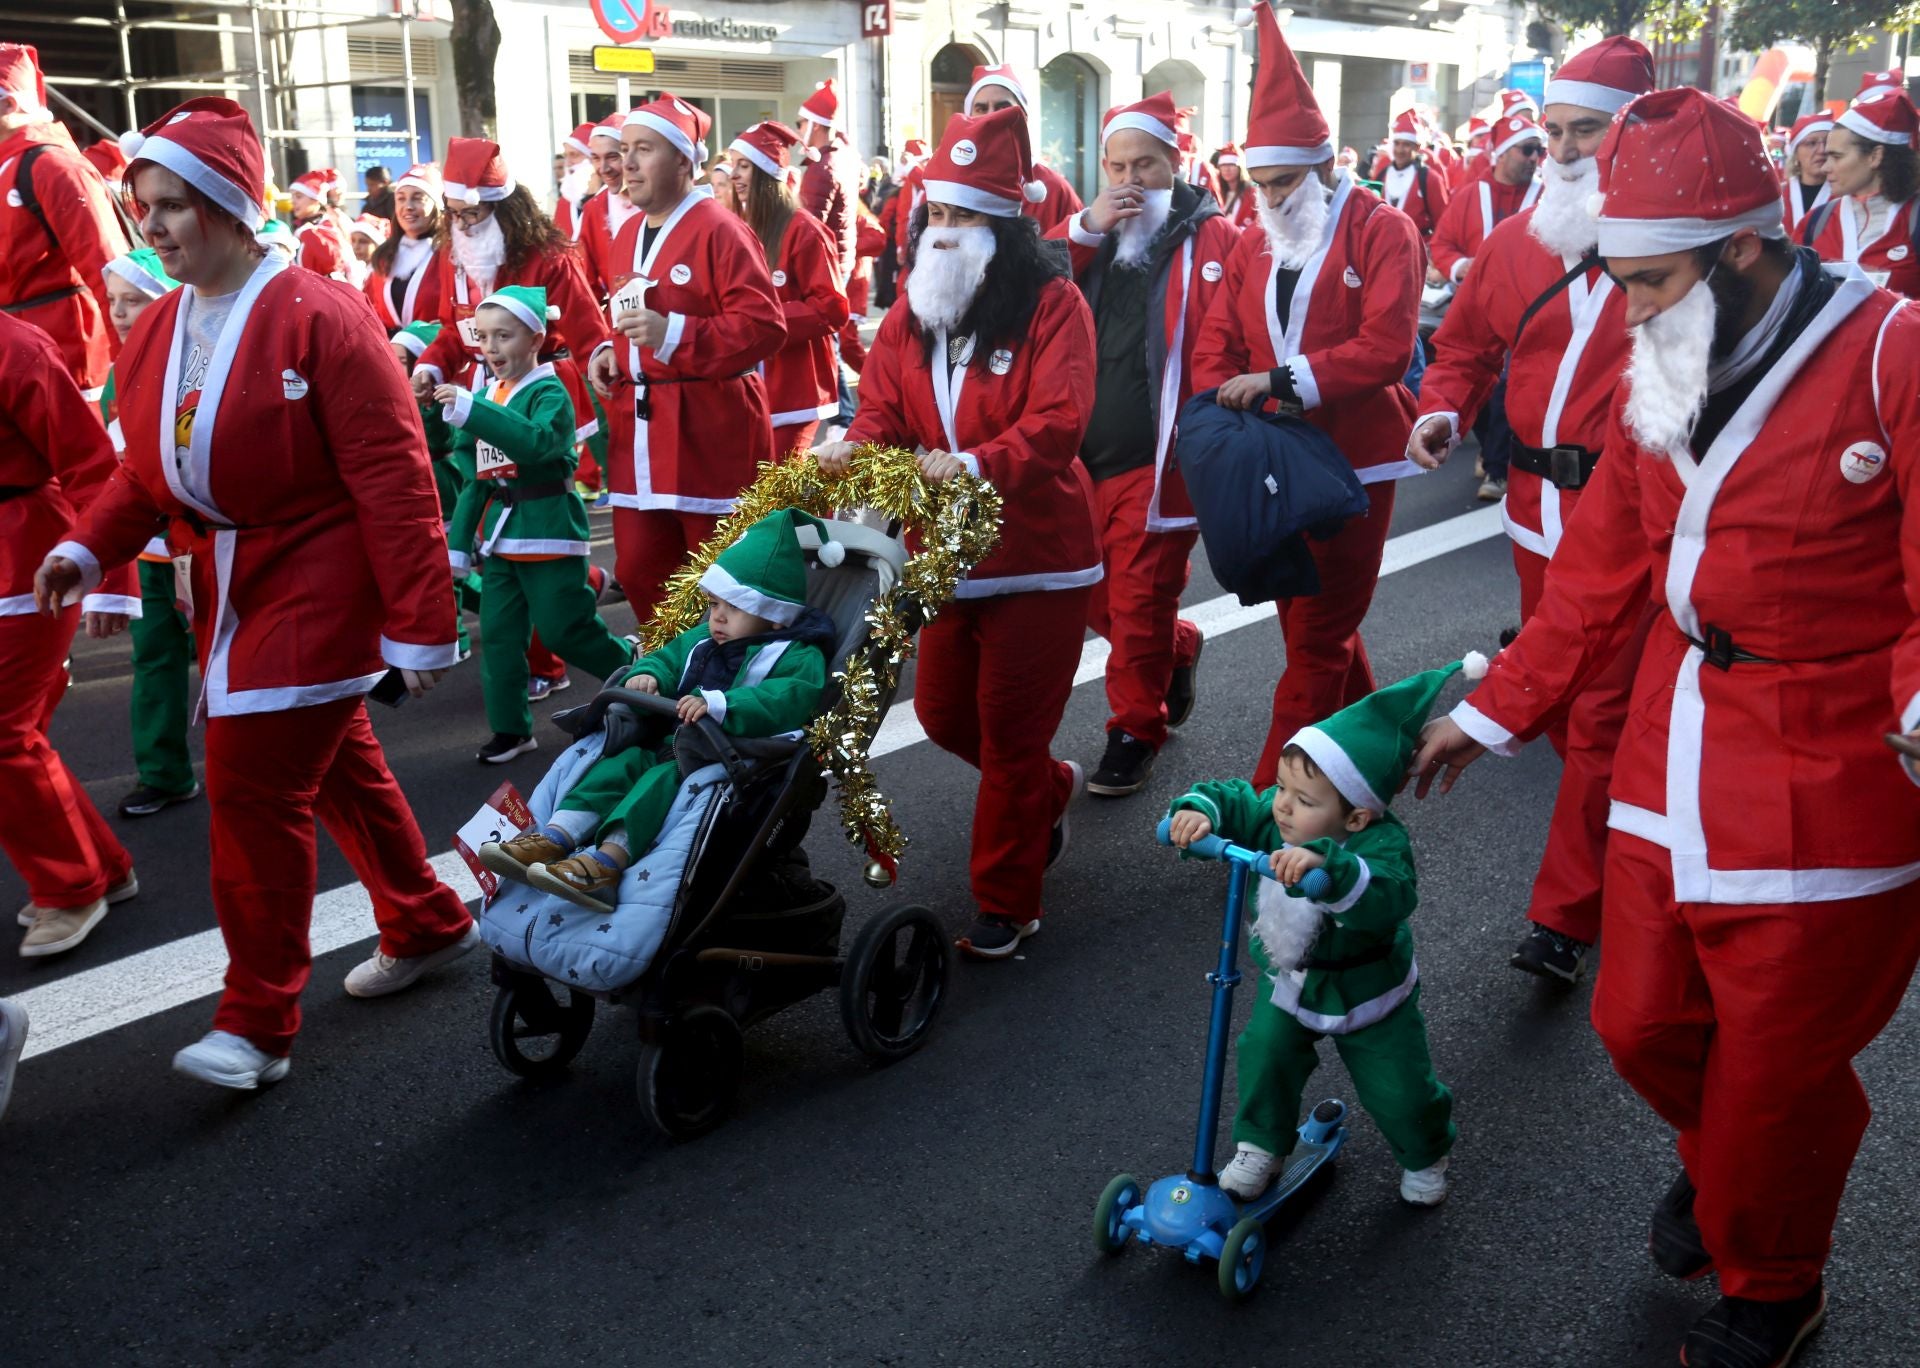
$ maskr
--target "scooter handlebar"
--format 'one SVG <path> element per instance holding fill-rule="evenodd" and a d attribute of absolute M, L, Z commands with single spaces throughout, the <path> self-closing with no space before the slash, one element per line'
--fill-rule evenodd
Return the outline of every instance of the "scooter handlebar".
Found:
<path fill-rule="evenodd" d="M 1209 834 L 1190 843 L 1185 852 L 1200 858 L 1223 861 L 1236 860 L 1269 879 L 1275 878 L 1270 862 L 1264 854 L 1236 846 L 1217 835 Z M 1314 868 L 1303 875 L 1296 886 L 1304 896 L 1319 902 L 1332 890 L 1332 880 L 1324 868 Z M 1156 829 L 1156 838 L 1161 845 L 1171 846 L 1171 815 L 1161 818 Z"/>

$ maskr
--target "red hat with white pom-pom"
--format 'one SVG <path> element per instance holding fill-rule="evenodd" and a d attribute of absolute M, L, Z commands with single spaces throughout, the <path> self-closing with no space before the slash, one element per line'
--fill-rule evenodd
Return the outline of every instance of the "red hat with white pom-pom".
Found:
<path fill-rule="evenodd" d="M 564 146 L 589 157 L 594 156 L 589 141 L 598 125 L 592 122 L 586 122 L 579 125 L 565 140 Z"/>
<path fill-rule="evenodd" d="M 616 111 L 594 125 L 588 137 L 589 145 L 595 139 L 608 139 L 617 145 L 621 140 L 621 135 L 627 111 Z"/>
<path fill-rule="evenodd" d="M 834 78 L 830 77 L 816 85 L 814 92 L 800 105 L 799 120 L 814 122 L 830 128 L 836 125 L 840 101 L 835 86 Z"/>
<path fill-rule="evenodd" d="M 697 175 L 708 159 L 707 137 L 711 127 L 711 119 L 705 112 L 668 92 L 663 92 L 658 98 L 624 115 L 623 128 L 644 127 L 665 138 L 692 166 Z"/>
<path fill-rule="evenodd" d="M 1629 37 L 1610 36 L 1580 51 L 1566 61 L 1545 88 L 1545 103 L 1574 105 L 1612 115 L 1636 97 L 1654 89 L 1656 83 L 1652 54 L 1641 42 Z"/>
<path fill-rule="evenodd" d="M 1597 154 L 1599 176 L 1598 251 L 1604 258 L 1664 255 L 1710 244 L 1749 228 L 1767 237 L 1784 237 L 1785 229 L 1779 208 L 1779 179 L 1757 126 L 1736 108 L 1697 89 L 1682 87 L 1649 93 L 1634 100 L 1613 121 Z"/>
<path fill-rule="evenodd" d="M 1871 71 L 1863 74 L 1857 95 L 1872 89 L 1885 88 L 1904 90 L 1906 82 L 1905 72 L 1899 68 L 1881 71 Z"/>
<path fill-rule="evenodd" d="M 199 97 L 183 103 L 141 131 L 121 134 L 118 144 L 130 161 L 125 180 L 132 185 L 141 162 L 152 162 L 174 173 L 219 208 L 255 232 L 264 222 L 265 164 L 261 144 L 245 108 L 223 97 Z"/>
<path fill-rule="evenodd" d="M 1833 116 L 1823 109 L 1802 116 L 1795 121 L 1787 137 L 1784 150 L 1788 157 L 1792 156 L 1801 142 L 1808 136 L 1830 132 L 1834 126 Z"/>
<path fill-rule="evenodd" d="M 1219 148 L 1216 154 L 1217 165 L 1238 167 L 1242 165 L 1242 153 L 1238 144 L 1230 142 Z"/>
<path fill-rule="evenodd" d="M 323 202 L 327 193 L 338 188 L 338 174 L 333 168 L 314 168 L 295 178 L 289 187 L 290 191 L 300 193 L 317 202 Z"/>
<path fill-rule="evenodd" d="M 1404 111 L 1393 120 L 1390 130 L 1390 139 L 1394 141 L 1405 141 L 1418 145 L 1425 142 L 1426 134 L 1420 121 L 1412 109 Z"/>
<path fill-rule="evenodd" d="M 1125 129 L 1142 131 L 1173 148 L 1180 150 L 1179 115 L 1171 93 L 1164 91 L 1131 104 L 1114 106 L 1108 110 L 1103 121 L 1101 142 L 1103 149 L 1113 133 Z"/>
<path fill-rule="evenodd" d="M 941 145 L 924 170 L 923 189 L 928 200 L 996 217 L 1018 217 L 1026 202 L 1039 203 L 1047 197 L 1044 183 L 1034 179 L 1028 124 L 1023 110 L 1008 108 L 975 119 L 958 113 L 949 118 Z"/>
<path fill-rule="evenodd" d="M 517 186 L 507 167 L 498 144 L 488 139 L 455 137 L 449 143 L 447 157 L 442 169 L 444 195 L 470 203 L 493 203 L 506 199 Z"/>
<path fill-rule="evenodd" d="M 1540 113 L 1539 105 L 1529 93 L 1519 89 L 1504 89 L 1499 92 L 1503 117 L 1521 113 L 1531 113 L 1537 117 Z"/>
<path fill-rule="evenodd" d="M 800 141 L 799 133 L 778 121 L 764 121 L 750 127 L 732 141 L 729 150 L 747 160 L 765 174 L 777 180 L 783 180 L 792 150 Z"/>
<path fill-rule="evenodd" d="M 1495 126 L 1492 133 L 1493 141 L 1488 150 L 1492 157 L 1497 158 L 1513 148 L 1530 140 L 1545 143 L 1547 136 L 1543 127 L 1524 115 L 1502 116 Z"/>
<path fill-rule="evenodd" d="M 34 46 L 0 42 L 0 96 L 11 101 L 14 111 L 23 114 L 36 121 L 44 121 L 52 118 L 47 106 L 45 80 L 39 65 L 37 50 Z"/>
<path fill-rule="evenodd" d="M 1281 32 L 1277 17 L 1267 0 L 1256 0 L 1252 8 L 1236 13 L 1236 24 L 1257 29 L 1258 67 L 1250 108 L 1248 130 L 1243 155 L 1247 168 L 1313 166 L 1333 158 L 1329 127 L 1303 71 Z"/>
<path fill-rule="evenodd" d="M 412 165 L 392 186 L 395 192 L 404 187 L 417 189 L 426 194 L 437 208 L 442 206 L 444 197 L 444 186 L 440 168 L 435 162 L 423 162 Z"/>
<path fill-rule="evenodd" d="M 971 82 L 961 112 L 969 112 L 983 87 L 996 85 L 1007 89 L 1017 104 L 1024 110 L 1030 105 L 1026 90 L 1010 64 L 975 66 L 971 74 Z"/>
<path fill-rule="evenodd" d="M 1847 109 L 1836 118 L 1835 124 L 1875 143 L 1913 147 L 1916 130 L 1920 128 L 1920 114 L 1903 89 L 1889 86 L 1876 86 L 1861 92 Z"/>

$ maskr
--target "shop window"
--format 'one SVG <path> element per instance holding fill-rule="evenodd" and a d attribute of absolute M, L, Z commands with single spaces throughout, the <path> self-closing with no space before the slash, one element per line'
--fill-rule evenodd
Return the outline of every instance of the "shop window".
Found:
<path fill-rule="evenodd" d="M 1039 131 L 1037 155 L 1072 184 L 1084 200 L 1094 195 L 1099 151 L 1100 92 L 1098 75 L 1083 59 L 1064 53 L 1042 68 Z"/>

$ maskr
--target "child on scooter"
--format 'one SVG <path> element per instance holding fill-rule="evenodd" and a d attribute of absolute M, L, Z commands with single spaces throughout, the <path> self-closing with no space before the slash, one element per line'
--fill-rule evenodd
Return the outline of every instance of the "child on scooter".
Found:
<path fill-rule="evenodd" d="M 1408 922 L 1418 898 L 1408 833 L 1389 810 L 1433 703 L 1451 674 L 1484 675 L 1487 661 L 1478 654 L 1390 685 L 1293 737 L 1280 756 L 1277 783 L 1262 793 L 1240 779 L 1199 782 L 1170 804 L 1170 839 L 1180 849 L 1213 832 L 1246 848 L 1269 851 L 1277 882 L 1260 880 L 1250 951 L 1270 988 L 1257 997 L 1247 1029 L 1237 1040 L 1238 1107 L 1233 1133 L 1237 1153 L 1219 1176 L 1221 1189 L 1246 1202 L 1258 1197 L 1274 1180 L 1294 1146 L 1304 1086 L 1317 1065 L 1318 1039 L 1331 1035 L 1364 1106 L 1402 1166 L 1400 1196 L 1413 1205 L 1436 1206 L 1446 1198 L 1448 1156 L 1455 1138 L 1450 1092 L 1435 1076 L 1419 1006 L 1420 986 Z M 1305 896 L 1298 884 L 1315 868 L 1324 868 L 1332 883 L 1322 902 Z"/>

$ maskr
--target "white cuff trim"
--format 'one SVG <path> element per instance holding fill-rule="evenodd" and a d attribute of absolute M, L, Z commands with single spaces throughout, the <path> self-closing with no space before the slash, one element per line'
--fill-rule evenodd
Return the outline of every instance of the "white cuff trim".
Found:
<path fill-rule="evenodd" d="M 1448 424 L 1448 435 L 1447 448 L 1449 452 L 1460 443 L 1460 430 L 1461 426 L 1458 413 L 1451 411 L 1439 411 L 1417 414 L 1414 425 L 1416 431 L 1427 422 L 1435 417 L 1445 419 Z"/>
<path fill-rule="evenodd" d="M 1073 216 L 1068 220 L 1067 231 L 1070 241 L 1083 247 L 1098 248 L 1106 239 L 1106 234 L 1094 232 L 1085 226 L 1086 209 Z"/>
<path fill-rule="evenodd" d="M 723 691 L 712 689 L 703 689 L 699 692 L 708 705 L 708 714 L 716 724 L 723 722 L 727 711 L 726 697 Z"/>
<path fill-rule="evenodd" d="M 471 414 L 473 403 L 472 392 L 463 390 L 457 392 L 453 400 L 443 405 L 443 420 L 453 427 L 463 428 Z"/>
<path fill-rule="evenodd" d="M 75 563 L 82 570 L 82 591 L 91 591 L 99 585 L 103 576 L 102 567 L 92 552 L 85 545 L 70 540 L 59 542 L 47 555 L 63 557 Z"/>
<path fill-rule="evenodd" d="M 1295 356 L 1286 363 L 1292 378 L 1294 387 L 1304 410 L 1317 409 L 1321 404 L 1321 395 L 1309 362 L 1305 356 Z"/>
<path fill-rule="evenodd" d="M 654 353 L 656 360 L 663 364 L 670 363 L 681 342 L 686 328 L 687 320 L 686 315 L 676 312 L 667 315 L 667 326 L 665 339 L 660 347 L 656 348 Z"/>
<path fill-rule="evenodd" d="M 1456 284 L 1463 280 L 1471 261 L 1471 257 L 1464 257 L 1455 262 L 1449 273 L 1449 280 Z"/>
<path fill-rule="evenodd" d="M 1522 746 L 1514 734 L 1487 716 L 1466 700 L 1462 700 L 1448 715 L 1468 736 L 1495 754 L 1509 757 L 1518 753 Z"/>
<path fill-rule="evenodd" d="M 972 454 L 965 452 L 950 453 L 965 466 L 969 474 L 978 477 L 982 474 L 979 459 Z"/>
<path fill-rule="evenodd" d="M 447 669 L 457 663 L 458 645 L 453 639 L 441 644 L 423 645 L 397 642 L 383 635 L 380 640 L 381 657 L 390 667 L 420 671 Z"/>
<path fill-rule="evenodd" d="M 110 594 L 87 594 L 82 598 L 81 605 L 83 612 L 122 614 L 130 618 L 139 618 L 143 616 L 142 602 L 138 597 Z"/>
<path fill-rule="evenodd" d="M 1355 856 L 1355 861 L 1359 868 L 1359 873 L 1353 887 L 1345 896 L 1334 902 L 1322 904 L 1327 913 L 1336 917 L 1352 909 L 1365 893 L 1371 882 L 1371 868 L 1363 858 Z"/>
<path fill-rule="evenodd" d="M 465 552 L 449 549 L 449 562 L 451 569 L 459 571 L 469 571 L 473 564 L 473 558 L 471 554 Z"/>
<path fill-rule="evenodd" d="M 445 376 L 439 366 L 429 363 L 424 363 L 416 366 L 416 373 L 425 373 L 431 377 L 436 386 L 445 382 Z"/>

